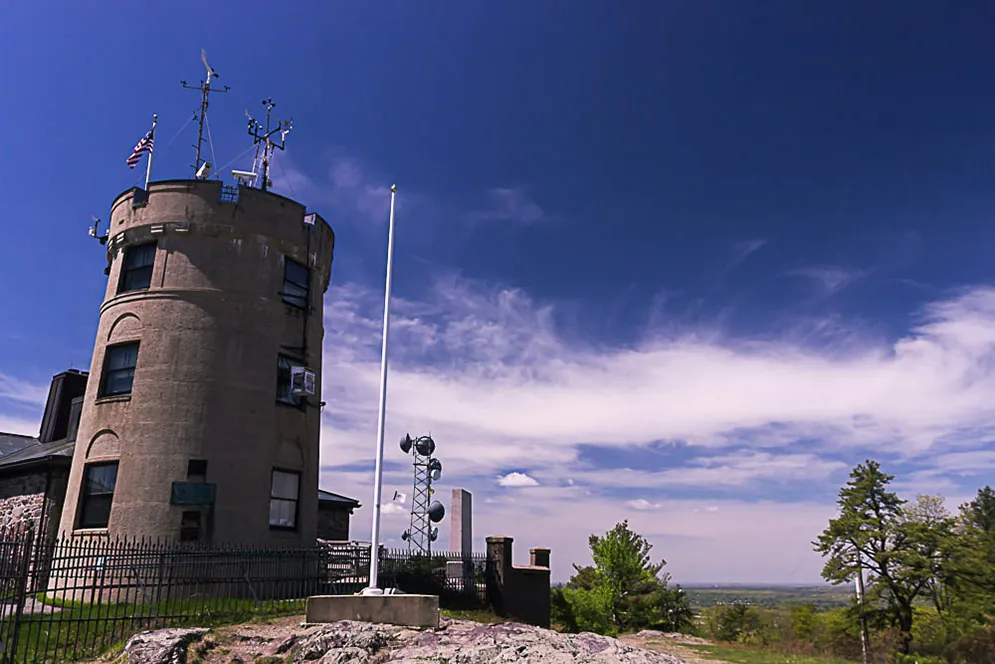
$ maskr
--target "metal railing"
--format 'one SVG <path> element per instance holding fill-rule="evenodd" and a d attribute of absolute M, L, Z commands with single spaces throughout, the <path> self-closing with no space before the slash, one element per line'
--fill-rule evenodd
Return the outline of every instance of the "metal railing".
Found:
<path fill-rule="evenodd" d="M 7 664 L 62 662 L 98 656 L 136 632 L 170 626 L 231 624 L 255 617 L 303 614 L 306 597 L 321 594 L 355 594 L 369 582 L 370 544 L 321 542 L 308 548 L 263 548 L 240 545 L 198 544 L 120 539 L 61 540 L 47 546 L 35 547 L 31 529 L 0 530 L 0 662 Z M 482 608 L 486 605 L 484 556 L 453 554 L 411 555 L 406 551 L 380 550 L 380 586 L 405 592 L 437 594 L 444 608 Z"/>

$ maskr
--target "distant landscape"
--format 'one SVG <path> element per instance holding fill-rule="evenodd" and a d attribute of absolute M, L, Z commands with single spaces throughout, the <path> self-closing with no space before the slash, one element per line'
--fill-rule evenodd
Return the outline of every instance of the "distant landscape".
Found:
<path fill-rule="evenodd" d="M 817 610 L 827 610 L 849 605 L 853 595 L 851 586 L 845 585 L 840 586 L 820 585 L 807 586 L 781 585 L 713 585 L 697 584 L 683 587 L 687 593 L 692 607 L 702 609 L 718 605 L 727 605 L 737 603 L 766 608 L 786 607 L 809 604 L 814 606 Z"/>

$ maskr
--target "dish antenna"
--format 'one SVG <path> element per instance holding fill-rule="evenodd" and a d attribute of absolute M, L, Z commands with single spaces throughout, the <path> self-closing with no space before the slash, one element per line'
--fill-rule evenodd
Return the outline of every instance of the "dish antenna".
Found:
<path fill-rule="evenodd" d="M 409 550 L 424 554 L 430 554 L 431 544 L 438 538 L 438 530 L 431 525 L 439 522 L 445 518 L 445 507 L 439 502 L 431 499 L 434 492 L 432 482 L 440 480 L 442 473 L 442 461 L 432 457 L 436 449 L 436 443 L 430 435 L 413 438 L 407 434 L 399 442 L 399 447 L 404 454 L 410 453 L 414 457 L 413 468 L 414 474 L 412 503 L 409 528 L 402 533 L 402 540 L 409 542 Z"/>
<path fill-rule="evenodd" d="M 434 523 L 442 521 L 445 515 L 445 508 L 441 502 L 433 501 L 428 510 L 429 519 Z"/>
<path fill-rule="evenodd" d="M 415 443 L 415 448 L 418 454 L 422 456 L 429 457 L 434 453 L 436 446 L 434 440 L 429 436 L 425 436 L 419 438 Z"/>

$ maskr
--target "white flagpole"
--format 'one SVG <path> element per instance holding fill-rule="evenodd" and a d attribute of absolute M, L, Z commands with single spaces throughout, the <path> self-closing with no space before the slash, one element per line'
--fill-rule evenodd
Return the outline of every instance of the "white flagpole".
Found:
<path fill-rule="evenodd" d="M 376 459 L 375 464 L 373 519 L 371 543 L 369 585 L 360 593 L 366 595 L 380 595 L 383 591 L 378 586 L 379 548 L 382 487 L 382 469 L 384 445 L 387 378 L 389 310 L 391 291 L 394 235 L 394 219 L 395 199 L 397 186 L 392 184 L 389 221 L 386 278 L 382 339 L 381 368 Z"/>
<path fill-rule="evenodd" d="M 147 154 L 147 169 L 145 183 L 145 190 L 148 191 L 151 171 L 154 146 L 154 135 L 157 123 L 157 114 L 154 114 L 152 128 L 150 136 L 151 136 L 153 143 L 152 149 L 149 150 Z"/>

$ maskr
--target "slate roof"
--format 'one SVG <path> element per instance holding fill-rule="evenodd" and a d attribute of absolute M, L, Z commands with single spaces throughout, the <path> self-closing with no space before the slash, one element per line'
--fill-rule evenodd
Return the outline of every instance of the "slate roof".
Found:
<path fill-rule="evenodd" d="M 0 464 L 9 455 L 14 453 L 28 446 L 38 444 L 38 438 L 24 435 L 0 432 Z"/>
<path fill-rule="evenodd" d="M 74 451 L 75 441 L 60 440 L 44 444 L 40 443 L 38 438 L 5 433 L 0 433 L 0 471 L 11 467 L 25 465 L 51 458 L 71 460 Z"/>
<path fill-rule="evenodd" d="M 361 506 L 359 502 L 351 498 L 319 489 L 318 494 L 319 502 L 334 503 L 347 508 L 358 508 Z"/>

